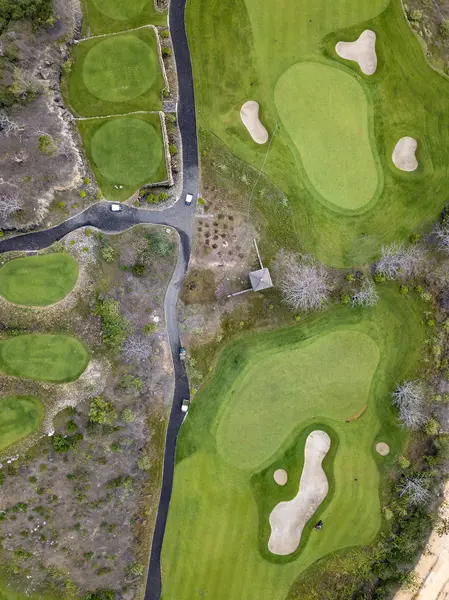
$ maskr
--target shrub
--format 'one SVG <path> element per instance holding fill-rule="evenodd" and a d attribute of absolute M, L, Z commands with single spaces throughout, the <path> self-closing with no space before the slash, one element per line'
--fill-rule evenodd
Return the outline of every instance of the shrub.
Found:
<path fill-rule="evenodd" d="M 97 590 L 97 591 L 89 593 L 88 594 L 84 596 L 83 600 L 114 600 L 115 596 L 115 592 L 112 590 Z"/>
<path fill-rule="evenodd" d="M 169 38 L 170 36 L 169 30 L 167 29 L 165 29 L 160 32 L 160 36 L 165 39 Z"/>
<path fill-rule="evenodd" d="M 410 12 L 410 21 L 414 24 L 419 24 L 422 19 L 423 15 L 423 11 L 418 9 L 415 9 Z"/>
<path fill-rule="evenodd" d="M 77 446 L 78 443 L 84 439 L 83 434 L 77 433 L 72 436 L 64 436 L 61 434 L 55 434 L 53 437 L 53 448 L 54 452 L 59 453 L 66 452 L 73 448 Z"/>
<path fill-rule="evenodd" d="M 376 283 L 381 283 L 386 281 L 386 278 L 384 274 L 379 272 L 380 273 L 375 273 L 375 274 L 373 278 Z"/>
<path fill-rule="evenodd" d="M 85 185 L 89 185 L 91 180 L 90 179 L 89 177 L 85 177 L 83 181 L 83 182 Z"/>
<path fill-rule="evenodd" d="M 345 305 L 349 304 L 351 299 L 349 294 L 342 293 L 340 297 L 340 302 Z"/>
<path fill-rule="evenodd" d="M 446 37 L 448 37 L 449 35 L 449 19 L 444 19 L 440 24 L 439 30 L 440 28 L 440 33 Z"/>
<path fill-rule="evenodd" d="M 207 203 L 206 202 L 202 197 L 198 197 L 197 202 L 198 204 L 202 206 L 206 206 Z"/>
<path fill-rule="evenodd" d="M 69 432 L 74 432 L 78 430 L 79 428 L 77 424 L 74 420 L 68 420 L 66 424 L 66 430 Z"/>
<path fill-rule="evenodd" d="M 107 263 L 113 263 L 116 257 L 116 252 L 114 248 L 109 245 L 105 245 L 100 248 L 100 255 L 103 260 Z"/>
<path fill-rule="evenodd" d="M 143 575 L 144 571 L 144 567 L 141 563 L 135 562 L 130 566 L 130 570 L 129 568 L 131 574 L 137 577 Z"/>
<path fill-rule="evenodd" d="M 143 328 L 143 332 L 145 335 L 149 336 L 151 335 L 157 331 L 157 326 L 155 323 L 149 322 Z"/>
<path fill-rule="evenodd" d="M 164 88 L 162 93 L 164 98 L 168 98 L 170 96 L 170 92 L 168 88 Z"/>
<path fill-rule="evenodd" d="M 403 295 L 407 295 L 409 291 L 408 287 L 406 285 L 402 284 L 399 289 L 400 293 Z"/>
<path fill-rule="evenodd" d="M 406 457 L 401 455 L 402 456 L 398 456 L 397 461 L 398 465 L 403 469 L 405 469 L 409 468 L 410 464 L 410 462 Z"/>
<path fill-rule="evenodd" d="M 117 413 L 114 408 L 111 402 L 104 400 L 100 395 L 92 399 L 88 414 L 89 421 L 93 423 L 104 424 L 111 424 L 115 421 L 117 417 Z"/>
<path fill-rule="evenodd" d="M 80 198 L 85 198 L 87 196 L 86 191 L 82 190 L 79 193 Z"/>
<path fill-rule="evenodd" d="M 5 475 L 3 471 L 4 470 L 0 470 L 0 485 L 1 487 L 4 483 L 5 479 Z"/>
<path fill-rule="evenodd" d="M 146 202 L 149 204 L 154 204 L 158 202 L 158 197 L 151 193 L 147 195 Z"/>
<path fill-rule="evenodd" d="M 167 115 L 166 113 L 166 121 L 171 124 L 174 124 L 176 121 L 176 116 L 173 114 L 172 113 L 168 113 Z"/>
<path fill-rule="evenodd" d="M 72 69 L 74 62 L 75 61 L 71 58 L 69 58 L 63 63 L 62 67 L 62 71 L 65 76 L 69 75 Z"/>
<path fill-rule="evenodd" d="M 121 411 L 120 416 L 120 418 L 126 423 L 131 423 L 135 422 L 136 418 L 133 412 L 130 408 L 125 408 Z"/>
<path fill-rule="evenodd" d="M 49 155 L 51 158 L 56 154 L 57 146 L 51 135 L 45 134 L 39 136 L 38 143 L 38 147 L 41 153 Z"/>
<path fill-rule="evenodd" d="M 140 263 L 137 263 L 132 266 L 131 270 L 133 275 L 137 277 L 143 277 L 146 273 L 146 268 L 144 264 Z"/>
<path fill-rule="evenodd" d="M 347 273 L 345 277 L 346 281 L 350 282 L 354 282 L 355 280 L 355 275 L 352 273 Z"/>
<path fill-rule="evenodd" d="M 152 254 L 160 256 L 169 256 L 173 251 L 175 247 L 174 243 L 166 235 L 161 232 L 156 232 L 154 233 L 144 234 L 147 241 L 147 247 L 146 251 Z"/>
<path fill-rule="evenodd" d="M 171 156 L 176 155 L 178 151 L 176 145 L 172 144 L 169 144 L 169 152 Z"/>
<path fill-rule="evenodd" d="M 158 199 L 160 200 L 158 201 L 163 201 L 167 199 L 168 199 L 168 194 L 164 192 L 160 193 Z"/>
<path fill-rule="evenodd" d="M 121 385 L 124 389 L 133 389 L 139 391 L 144 387 L 144 383 L 143 380 L 138 377 L 133 376 L 129 374 L 125 375 Z"/>
<path fill-rule="evenodd" d="M 430 418 L 427 422 L 424 428 L 427 435 L 431 436 L 435 436 L 439 434 L 440 428 L 440 423 L 434 418 Z"/>
<path fill-rule="evenodd" d="M 171 49 L 168 47 L 162 47 L 161 49 L 162 55 L 163 57 L 167 57 L 171 56 Z"/>
<path fill-rule="evenodd" d="M 130 330 L 129 320 L 120 312 L 120 306 L 119 302 L 113 299 L 108 299 L 106 300 L 99 300 L 97 303 L 96 314 L 101 317 L 101 324 L 104 342 L 107 347 L 113 349 L 118 349 L 124 342 Z"/>
<path fill-rule="evenodd" d="M 139 468 L 142 470 L 147 471 L 151 469 L 151 463 L 150 459 L 148 455 L 144 453 L 139 458 L 137 463 Z"/>
<path fill-rule="evenodd" d="M 66 207 L 66 203 L 65 201 L 62 201 L 58 202 L 56 206 L 57 206 L 57 208 L 61 209 L 65 209 Z"/>
<path fill-rule="evenodd" d="M 419 242 L 422 236 L 421 234 L 417 233 L 412 233 L 409 238 L 411 244 L 415 244 Z"/>

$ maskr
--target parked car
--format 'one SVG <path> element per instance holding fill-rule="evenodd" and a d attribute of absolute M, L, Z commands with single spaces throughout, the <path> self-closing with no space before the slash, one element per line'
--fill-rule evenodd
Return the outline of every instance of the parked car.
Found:
<path fill-rule="evenodd" d="M 193 195 L 191 194 L 186 194 L 185 203 L 188 207 L 189 206 L 192 204 L 193 199 Z"/>
<path fill-rule="evenodd" d="M 111 203 L 110 206 L 110 210 L 113 212 L 117 212 L 122 210 L 122 208 L 120 204 L 115 203 Z"/>
<path fill-rule="evenodd" d="M 179 358 L 181 361 L 185 361 L 186 355 L 186 351 L 184 347 L 180 347 L 179 354 Z"/>
<path fill-rule="evenodd" d="M 181 407 L 181 411 L 185 413 L 187 413 L 188 410 L 190 405 L 190 400 L 188 399 L 183 399 L 182 402 Z"/>

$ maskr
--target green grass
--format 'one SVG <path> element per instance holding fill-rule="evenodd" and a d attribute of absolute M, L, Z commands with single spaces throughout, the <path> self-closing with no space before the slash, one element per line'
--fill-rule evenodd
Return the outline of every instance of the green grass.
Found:
<path fill-rule="evenodd" d="M 405 444 L 406 435 L 397 425 L 388 395 L 397 381 L 414 374 L 425 332 L 412 297 L 403 298 L 390 287 L 382 287 L 380 303 L 374 309 L 363 311 L 337 305 L 324 313 L 307 317 L 301 324 L 272 332 L 245 335 L 227 345 L 213 369 L 214 376 L 195 397 L 178 439 L 174 486 L 162 556 L 163 582 L 163 600 L 189 600 L 204 595 L 219 600 L 284 600 L 295 579 L 308 567 L 327 554 L 352 546 L 372 543 L 381 526 L 379 487 Z M 297 492 L 301 472 L 303 448 L 308 432 L 323 427 L 331 434 L 333 445 L 324 465 L 330 484 L 329 495 L 314 516 L 325 521 L 325 529 L 319 533 L 306 526 L 299 550 L 289 557 L 275 557 L 267 551 L 269 513 L 279 501 L 291 499 Z M 273 471 L 280 466 L 289 469 L 290 481 L 283 490 L 272 479 Z M 373 451 L 378 440 L 389 442 L 392 452 L 383 459 Z M 367 402 L 368 408 L 358 420 L 347 422 Z"/>
<path fill-rule="evenodd" d="M 34 306 L 44 306 L 55 303 L 63 298 L 73 289 L 78 277 L 78 266 L 76 261 L 69 255 L 58 253 L 53 254 L 32 256 L 14 259 L 3 265 L 0 270 L 0 294 L 9 302 L 21 305 Z"/>
<path fill-rule="evenodd" d="M 98 182 L 105 197 L 109 199 L 120 200 L 128 198 L 142 185 L 148 183 L 162 182 L 167 180 L 167 174 L 159 114 L 146 114 L 122 117 L 81 121 L 77 123 L 90 161 L 93 167 Z M 114 187 L 122 185 L 122 189 Z"/>
<path fill-rule="evenodd" d="M 85 17 L 83 24 L 83 35 L 95 35 L 122 31 L 149 24 L 158 25 L 167 25 L 167 14 L 157 11 L 154 7 L 154 0 L 83 0 L 83 6 Z"/>
<path fill-rule="evenodd" d="M 364 90 L 355 79 L 342 70 L 314 62 L 303 62 L 290 67 L 279 79 L 275 89 L 275 103 L 285 129 L 291 132 L 291 138 L 302 157 L 306 175 L 320 195 L 330 203 L 347 210 L 361 209 L 374 198 L 380 182 L 369 134 L 372 117 Z"/>
<path fill-rule="evenodd" d="M 92 39 L 80 42 L 74 50 L 75 63 L 68 80 L 68 93 L 71 106 L 76 115 L 84 117 L 101 116 L 139 111 L 160 110 L 162 106 L 161 94 L 164 87 L 164 82 L 160 67 L 154 31 L 150 27 L 134 32 L 103 38 Z"/>
<path fill-rule="evenodd" d="M 9 338 L 0 342 L 0 370 L 8 375 L 25 378 L 56 383 L 62 383 L 76 380 L 86 368 L 89 361 L 89 355 L 85 347 L 76 339 L 67 335 L 29 334 Z"/>
<path fill-rule="evenodd" d="M 409 29 L 398 0 L 375 0 L 368 2 L 342 0 L 329 9 L 327 0 L 281 0 L 276 3 L 257 0 L 190 0 L 187 6 L 187 25 L 193 61 L 199 127 L 214 132 L 237 157 L 259 169 L 263 163 L 267 147 L 254 144 L 239 118 L 240 107 L 248 99 L 257 100 L 261 106 L 261 118 L 271 135 L 279 124 L 263 171 L 288 195 L 294 215 L 294 224 L 306 249 L 328 264 L 342 266 L 363 264 L 378 256 L 381 244 L 405 240 L 411 231 L 428 227 L 437 216 L 447 199 L 446 183 L 449 172 L 449 114 L 447 110 L 448 81 L 429 67 L 420 43 Z M 360 133 L 365 139 L 369 135 L 373 145 L 372 154 L 379 159 L 382 175 L 377 199 L 353 211 L 328 201 L 314 186 L 312 173 L 318 173 L 317 147 L 314 139 L 313 157 L 301 158 L 307 152 L 301 139 L 302 131 L 287 132 L 285 115 L 278 113 L 276 86 L 284 84 L 289 70 L 304 62 L 319 62 L 352 75 L 356 86 L 363 88 L 372 114 L 372 128 L 365 127 Z M 364 28 L 373 29 L 377 35 L 378 71 L 371 77 L 361 75 L 357 65 L 339 58 L 333 49 L 338 40 L 355 40 Z M 395 144 L 404 134 L 415 137 L 419 144 L 417 156 L 421 166 L 413 173 L 403 173 L 394 167 L 390 158 Z M 352 133 L 354 129 L 353 117 L 341 105 L 339 77 L 336 73 L 325 89 L 334 102 L 336 130 L 342 131 L 348 118 Z M 300 86 L 290 82 L 281 103 L 287 107 L 305 98 Z M 304 126 L 304 116 L 293 120 L 296 127 Z M 342 159 L 333 153 L 336 163 L 332 168 L 335 173 Z M 330 162 L 323 143 L 323 164 Z M 301 84 L 308 90 L 314 81 L 304 80 Z M 365 166 L 359 177 L 363 180 L 369 167 Z M 307 127 L 306 135 L 319 135 Z M 324 90 L 318 101 L 324 107 Z M 328 115 L 323 126 L 330 127 Z"/>
<path fill-rule="evenodd" d="M 42 422 L 45 415 L 45 406 L 39 399 L 29 396 L 10 396 L 12 397 L 0 398 L 0 451 L 20 440 L 37 430 Z"/>

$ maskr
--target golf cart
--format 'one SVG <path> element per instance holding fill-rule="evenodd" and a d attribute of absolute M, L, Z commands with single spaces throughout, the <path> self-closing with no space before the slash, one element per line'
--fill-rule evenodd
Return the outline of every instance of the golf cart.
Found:
<path fill-rule="evenodd" d="M 187 413 L 188 410 L 190 405 L 190 400 L 188 399 L 183 399 L 182 402 L 181 406 L 181 410 L 183 413 Z"/>
<path fill-rule="evenodd" d="M 186 351 L 184 347 L 180 347 L 179 354 L 179 358 L 181 361 L 185 361 L 186 357 Z"/>

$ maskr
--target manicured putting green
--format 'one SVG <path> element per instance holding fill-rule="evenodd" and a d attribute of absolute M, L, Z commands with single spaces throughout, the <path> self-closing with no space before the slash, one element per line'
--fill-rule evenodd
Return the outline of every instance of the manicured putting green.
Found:
<path fill-rule="evenodd" d="M 194 398 L 187 418 L 178 437 L 174 484 L 162 554 L 163 600 L 206 596 L 219 600 L 237 600 L 253 598 L 260 600 L 285 600 L 294 581 L 303 571 L 328 554 L 350 547 L 372 543 L 382 524 L 379 485 L 403 447 L 407 435 L 399 426 L 389 398 L 391 390 L 398 380 L 414 376 L 425 334 L 418 308 L 411 297 L 405 298 L 390 286 L 382 287 L 379 304 L 371 310 L 355 310 L 339 305 L 321 314 L 308 316 L 300 325 L 267 333 L 248 334 L 226 346 L 212 371 L 214 376 Z M 322 532 L 313 531 L 312 522 L 307 525 L 299 549 L 288 557 L 275 557 L 268 552 L 269 514 L 278 502 L 291 499 L 297 492 L 301 474 L 304 443 L 310 430 L 324 428 L 333 439 L 330 457 L 324 466 L 329 482 L 329 495 L 316 514 L 326 522 Z M 272 476 L 276 468 L 288 468 L 289 481 L 285 488 L 276 485 Z M 381 457 L 373 450 L 378 440 L 388 441 L 392 451 L 388 458 Z M 351 420 L 366 403 L 368 407 L 359 418 Z"/>
<path fill-rule="evenodd" d="M 373 199 L 379 184 L 378 171 L 370 142 L 371 118 L 369 114 L 367 97 L 362 87 L 354 77 L 340 69 L 313 62 L 305 62 L 294 65 L 281 76 L 275 88 L 275 103 L 285 128 L 299 151 L 307 175 L 313 186 L 325 200 L 344 209 L 360 209 Z"/>
<path fill-rule="evenodd" d="M 100 12 L 109 17 L 116 20 L 125 20 L 132 19 L 139 15 L 149 2 L 149 0 L 92 0 Z"/>
<path fill-rule="evenodd" d="M 107 122 L 101 126 L 92 137 L 91 150 L 94 163 L 104 177 L 110 181 L 118 184 L 139 186 L 151 180 L 163 160 L 163 149 L 160 137 L 157 131 L 151 124 L 132 117 L 124 117 Z"/>
<path fill-rule="evenodd" d="M 0 268 L 0 294 L 9 302 L 21 305 L 34 306 L 44 306 L 55 303 L 63 298 L 73 289 L 78 277 L 78 266 L 76 260 L 71 256 L 60 253 L 31 256 L 11 260 Z"/>
<path fill-rule="evenodd" d="M 13 376 L 57 383 L 67 382 L 76 380 L 86 368 L 89 361 L 89 356 L 85 347 L 76 339 L 67 335 L 29 334 L 10 338 L 0 341 L 0 370 L 9 375 Z"/>
<path fill-rule="evenodd" d="M 31 434 L 39 427 L 42 422 L 45 415 L 45 405 L 37 398 L 29 396 L 10 396 L 12 397 L 0 398 L 0 451 Z"/>
<path fill-rule="evenodd" d="M 133 35 L 122 35 L 108 38 L 101 41 L 90 49 L 83 63 L 83 76 L 84 82 L 89 91 L 96 97 L 106 101 L 121 102 L 140 96 L 150 88 L 155 80 L 157 71 L 160 67 L 155 50 L 150 45 Z"/>
<path fill-rule="evenodd" d="M 224 411 L 220 418 L 216 437 L 219 453 L 232 464 L 241 468 L 253 469 L 266 460 L 280 447 L 290 431 L 294 430 L 298 422 L 321 414 L 335 420 L 344 421 L 361 409 L 368 399 L 371 382 L 379 360 L 379 350 L 375 341 L 366 334 L 356 331 L 338 331 L 321 336 L 311 343 L 283 352 L 262 354 L 256 364 L 236 379 L 223 395 Z M 256 424 L 255 431 L 251 436 L 247 435 L 249 423 Z M 274 373 L 277 385 L 270 385 Z M 273 419 L 273 412 L 279 412 L 278 418 Z"/>

